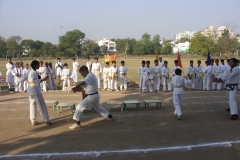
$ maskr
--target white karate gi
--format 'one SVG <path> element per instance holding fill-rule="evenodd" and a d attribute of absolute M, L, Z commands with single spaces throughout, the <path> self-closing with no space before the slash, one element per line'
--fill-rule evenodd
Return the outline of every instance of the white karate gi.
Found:
<path fill-rule="evenodd" d="M 26 79 L 23 83 L 23 89 L 24 91 L 28 91 L 28 82 Z M 30 70 L 25 68 L 24 67 L 23 73 L 23 77 L 25 77 L 28 73 Z"/>
<path fill-rule="evenodd" d="M 119 69 L 115 66 L 116 67 L 112 66 L 109 68 L 109 76 L 111 80 L 111 88 L 109 89 L 114 90 L 118 90 L 117 85 L 117 80 L 119 76 Z"/>
<path fill-rule="evenodd" d="M 146 84 L 144 85 L 146 85 L 146 89 L 143 89 L 143 92 L 148 92 L 148 91 L 152 93 L 153 91 L 152 82 L 153 76 L 153 72 L 151 67 L 147 67 L 146 65 L 145 69 L 146 67 L 146 73 L 144 74 L 144 78 L 142 79 L 144 79 Z"/>
<path fill-rule="evenodd" d="M 161 84 L 163 84 L 162 73 L 162 72 L 161 70 L 161 72 L 159 82 L 159 87 L 158 85 L 159 89 L 157 90 L 161 90 L 160 89 Z M 162 71 L 162 69 L 164 66 L 164 62 L 159 62 L 159 66 Z"/>
<path fill-rule="evenodd" d="M 238 90 L 240 90 L 240 75 L 239 77 L 239 81 Z M 240 72 L 240 66 L 238 66 L 239 70 Z"/>
<path fill-rule="evenodd" d="M 16 68 L 16 66 L 12 71 L 13 76 L 14 74 L 14 79 L 15 91 L 18 91 L 16 92 L 21 91 L 22 91 L 21 85 L 21 81 L 20 83 L 19 81 L 22 75 L 21 69 L 20 68 Z"/>
<path fill-rule="evenodd" d="M 153 90 L 156 92 L 160 90 L 160 77 L 162 77 L 162 66 L 161 68 L 158 64 L 158 66 L 153 66 L 152 69 L 153 74 L 152 72 L 153 76 Z"/>
<path fill-rule="evenodd" d="M 208 90 L 209 91 L 211 86 L 210 85 L 212 71 L 212 67 L 210 66 L 207 66 L 203 67 L 203 90 Z"/>
<path fill-rule="evenodd" d="M 191 75 L 191 88 L 194 89 L 195 89 L 196 77 L 196 71 L 194 67 L 195 66 L 189 66 L 187 70 L 187 73 L 190 77 Z"/>
<path fill-rule="evenodd" d="M 123 86 L 126 91 L 127 89 L 127 83 L 126 78 L 128 71 L 126 66 L 120 66 L 119 69 L 120 77 L 119 75 L 120 79 L 120 90 L 124 89 L 123 88 Z"/>
<path fill-rule="evenodd" d="M 71 73 L 70 69 L 66 68 L 65 67 L 62 71 L 62 75 L 61 76 L 63 81 L 63 85 L 62 90 L 66 90 L 66 83 L 68 87 L 70 87 L 70 83 L 71 81 L 70 76 L 71 78 Z"/>
<path fill-rule="evenodd" d="M 172 69 L 172 74 L 173 78 L 175 75 L 175 71 L 177 68 L 182 69 L 178 66 L 174 66 Z"/>
<path fill-rule="evenodd" d="M 213 78 L 214 78 L 220 75 L 222 71 L 222 67 L 219 65 L 214 65 L 213 68 L 213 73 L 212 71 Z M 218 82 L 213 82 L 212 85 L 212 90 L 217 90 L 215 89 L 220 90 L 221 90 L 222 86 L 222 83 L 221 82 L 217 83 Z"/>
<path fill-rule="evenodd" d="M 162 73 L 163 85 L 163 91 L 166 91 L 168 88 L 168 91 L 172 90 L 171 80 L 170 75 L 170 69 L 169 68 L 164 66 L 162 69 Z"/>
<path fill-rule="evenodd" d="M 96 77 L 98 81 L 98 87 L 100 90 L 100 78 L 102 71 L 102 67 L 100 63 L 93 63 L 92 66 L 92 71 L 93 73 Z"/>
<path fill-rule="evenodd" d="M 86 65 L 89 71 L 91 72 L 91 71 L 90 68 L 91 70 L 90 66 L 91 68 L 92 62 L 91 61 L 87 61 Z"/>
<path fill-rule="evenodd" d="M 6 66 L 7 71 L 6 74 L 6 81 L 8 85 L 9 89 L 10 88 L 10 84 L 13 83 L 14 83 L 14 74 L 13 76 L 12 72 L 14 68 L 14 65 L 10 64 L 12 63 L 7 63 Z"/>
<path fill-rule="evenodd" d="M 139 90 L 142 91 L 143 87 L 143 76 L 142 72 L 143 74 L 143 70 L 145 67 L 140 66 L 138 70 L 138 74 L 140 77 L 139 86 Z"/>
<path fill-rule="evenodd" d="M 37 71 L 38 73 L 41 77 L 41 79 L 45 78 L 47 76 L 46 71 L 46 67 L 39 67 L 39 69 Z M 47 92 L 47 85 L 46 81 L 44 81 L 40 83 L 41 89 L 45 92 Z"/>
<path fill-rule="evenodd" d="M 223 74 L 219 75 L 217 78 L 222 80 L 226 85 L 226 93 L 229 101 L 230 111 L 231 115 L 238 115 L 238 111 L 237 104 L 235 98 L 236 100 L 236 92 L 238 87 L 237 87 L 239 82 L 240 74 L 239 68 L 237 66 L 233 68 L 229 70 L 228 70 Z"/>
<path fill-rule="evenodd" d="M 57 77 L 58 76 L 62 75 L 61 71 L 62 73 L 63 63 L 61 62 L 56 62 L 55 66 L 56 72 Z"/>
<path fill-rule="evenodd" d="M 110 89 L 111 87 L 111 82 L 109 81 L 111 81 L 109 77 L 110 76 L 109 71 L 110 68 L 108 67 L 103 67 L 103 78 L 102 76 L 103 80 L 104 89 Z"/>
<path fill-rule="evenodd" d="M 177 113 L 177 116 L 182 116 L 181 106 L 183 93 L 184 93 L 183 87 L 185 86 L 186 87 L 190 85 L 191 85 L 191 81 L 189 80 L 188 82 L 184 77 L 177 75 L 175 75 L 172 79 L 173 95 L 173 102 L 175 109 L 175 113 Z"/>
<path fill-rule="evenodd" d="M 74 63 L 73 61 L 73 65 L 72 76 L 71 77 L 75 83 L 78 82 L 78 73 L 79 63 L 75 61 Z"/>
<path fill-rule="evenodd" d="M 52 88 L 53 90 L 57 90 L 56 83 L 55 84 L 56 75 L 55 68 L 50 68 L 49 66 L 50 71 L 50 75 L 52 82 Z"/>
<path fill-rule="evenodd" d="M 52 68 L 48 67 L 46 69 L 46 76 L 50 77 L 46 80 L 46 84 L 49 90 L 53 90 L 52 82 L 53 80 L 51 76 L 51 69 Z"/>
<path fill-rule="evenodd" d="M 40 114 L 46 123 L 47 122 L 49 121 L 49 117 L 45 101 L 44 100 L 41 90 L 41 88 L 39 84 L 40 83 L 40 79 L 38 78 L 38 74 L 35 70 L 31 69 L 30 68 L 28 74 L 26 74 L 21 78 L 19 82 L 22 82 L 27 80 L 29 84 L 28 85 L 28 89 L 30 105 L 30 117 L 31 123 L 34 123 L 36 120 L 36 116 L 37 108 L 37 106 L 40 112 Z"/>
<path fill-rule="evenodd" d="M 200 66 L 197 65 L 195 68 L 196 73 L 195 86 L 197 87 L 195 87 L 198 91 L 198 89 L 201 90 L 202 89 L 203 81 L 203 68 L 200 64 Z"/>
<path fill-rule="evenodd" d="M 88 107 L 92 107 L 105 118 L 107 119 L 109 114 L 109 113 L 106 109 L 101 106 L 99 102 L 100 98 L 100 96 L 98 93 L 98 82 L 95 75 L 93 73 L 89 72 L 83 81 L 87 84 L 85 86 L 81 86 L 84 88 L 86 95 L 89 95 L 82 100 L 81 100 L 79 104 L 77 105 L 76 110 L 73 117 L 74 120 L 79 121 L 81 120 L 83 113 L 84 110 Z M 91 94 L 93 95 L 90 95 Z"/>

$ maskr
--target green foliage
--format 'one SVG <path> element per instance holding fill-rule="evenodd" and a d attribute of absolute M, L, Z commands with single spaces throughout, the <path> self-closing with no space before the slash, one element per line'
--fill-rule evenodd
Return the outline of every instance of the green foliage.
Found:
<path fill-rule="evenodd" d="M 88 40 L 84 42 L 83 45 L 83 49 L 82 49 L 84 54 L 86 55 L 97 54 L 99 53 L 100 49 L 100 48 L 96 42 L 89 40 Z"/>
<path fill-rule="evenodd" d="M 197 54 L 199 54 L 205 56 L 207 55 L 208 51 L 209 48 L 211 53 L 214 52 L 214 47 L 215 45 L 214 40 L 208 37 L 203 35 L 200 33 L 196 33 L 194 37 L 192 38 L 190 47 L 189 48 L 190 52 Z"/>
<path fill-rule="evenodd" d="M 6 44 L 6 42 L 4 38 L 2 37 L 0 37 L 0 57 L 5 57 L 7 49 Z"/>
<path fill-rule="evenodd" d="M 79 30 L 72 30 L 74 31 L 69 31 L 64 35 L 59 37 L 59 45 L 62 52 L 67 52 L 63 55 L 68 56 L 66 55 L 70 56 L 75 55 L 76 57 L 81 55 L 81 49 L 82 43 L 85 37 L 85 33 L 84 33 Z"/>
<path fill-rule="evenodd" d="M 158 34 L 154 36 L 152 41 L 155 53 L 156 52 L 161 53 L 161 49 L 162 47 L 160 43 L 160 37 Z"/>
<path fill-rule="evenodd" d="M 171 54 L 172 54 L 172 50 L 173 50 L 172 46 L 171 41 L 165 41 L 163 45 L 162 52 L 162 54 L 168 54 L 166 55 Z"/>
<path fill-rule="evenodd" d="M 11 37 L 7 39 L 6 44 L 7 52 L 7 56 L 16 57 L 20 57 L 21 53 L 21 46 L 20 48 L 21 37 L 17 36 L 11 36 Z"/>

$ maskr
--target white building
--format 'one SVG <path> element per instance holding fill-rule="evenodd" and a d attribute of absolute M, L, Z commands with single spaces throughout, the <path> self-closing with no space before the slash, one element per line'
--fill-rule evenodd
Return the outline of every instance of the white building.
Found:
<path fill-rule="evenodd" d="M 201 34 L 202 34 L 206 36 L 214 39 L 218 39 L 218 38 L 222 37 L 222 33 L 224 33 L 225 28 L 227 31 L 227 27 L 225 26 L 221 26 L 217 29 L 214 29 L 214 26 L 210 26 L 208 27 L 201 32 Z M 234 31 L 233 33 L 230 29 L 229 32 L 230 38 L 234 38 L 235 36 Z"/>
<path fill-rule="evenodd" d="M 173 41 L 171 42 L 173 49 L 173 53 L 178 53 L 178 49 L 180 53 L 187 53 L 189 50 L 190 43 L 188 41 L 183 43 L 179 43 L 177 44 Z"/>
<path fill-rule="evenodd" d="M 106 50 L 111 51 L 117 52 L 116 51 L 116 43 L 111 41 L 112 40 L 108 40 L 105 38 L 102 39 L 104 40 L 100 40 L 97 42 L 99 46 L 105 46 L 109 49 Z"/>
<path fill-rule="evenodd" d="M 179 33 L 175 35 L 175 41 L 177 41 L 184 37 L 186 37 L 190 39 L 193 39 L 191 38 L 195 36 L 193 35 L 197 32 L 193 31 L 193 32 L 188 31 L 183 32 L 185 33 Z"/>

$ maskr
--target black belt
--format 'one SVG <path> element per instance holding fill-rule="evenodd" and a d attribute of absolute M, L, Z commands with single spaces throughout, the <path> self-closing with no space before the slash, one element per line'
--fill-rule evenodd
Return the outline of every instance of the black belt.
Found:
<path fill-rule="evenodd" d="M 230 90 L 226 89 L 229 91 L 233 91 L 236 85 L 238 88 L 238 84 L 225 84 L 227 85 L 225 86 L 230 88 Z"/>
<path fill-rule="evenodd" d="M 89 95 L 93 95 L 98 94 L 98 92 L 94 92 L 96 93 L 86 94 Z"/>
<path fill-rule="evenodd" d="M 86 94 L 85 97 L 82 98 L 84 99 L 89 95 L 93 95 L 98 94 L 98 92 L 94 92 L 96 93 Z"/>

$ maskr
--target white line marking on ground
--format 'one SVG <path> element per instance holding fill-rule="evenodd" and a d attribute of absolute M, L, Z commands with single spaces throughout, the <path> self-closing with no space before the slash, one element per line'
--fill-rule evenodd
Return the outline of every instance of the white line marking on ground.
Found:
<path fill-rule="evenodd" d="M 103 151 L 94 151 L 78 152 L 74 152 L 56 153 L 44 153 L 26 154 L 7 155 L 0 155 L 0 158 L 12 158 L 29 157 L 27 158 L 34 157 L 45 157 L 49 158 L 52 156 L 92 156 L 98 157 L 102 154 L 108 154 L 119 153 L 117 154 L 124 153 L 133 153 L 131 154 L 138 153 L 144 153 L 156 151 L 162 151 L 185 150 L 190 150 L 193 148 L 212 147 L 216 147 L 227 146 L 231 147 L 233 143 L 234 144 L 239 144 L 240 142 L 240 140 L 236 140 L 238 141 L 232 141 L 218 142 L 199 144 L 194 145 L 178 146 L 166 147 L 154 148 L 136 149 L 117 150 Z"/>

